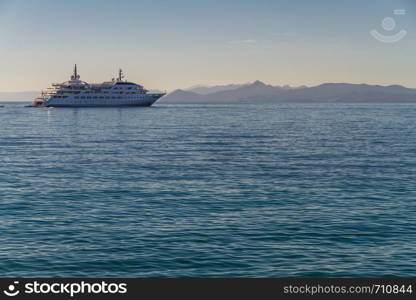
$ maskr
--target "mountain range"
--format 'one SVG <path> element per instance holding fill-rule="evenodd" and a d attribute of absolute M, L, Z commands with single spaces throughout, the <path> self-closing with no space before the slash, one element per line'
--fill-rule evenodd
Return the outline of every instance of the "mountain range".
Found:
<path fill-rule="evenodd" d="M 382 86 L 378 85 L 339 83 L 325 83 L 317 86 L 309 87 L 304 86 L 298 87 L 268 85 L 260 81 L 256 81 L 250 84 L 207 87 L 200 86 L 185 90 L 176 90 L 161 99 L 164 102 L 185 103 L 202 102 L 207 103 L 230 102 L 254 102 L 258 101 L 277 102 L 416 102 L 416 89 L 408 88 L 398 85 Z"/>
<path fill-rule="evenodd" d="M 205 95 L 217 92 L 232 90 L 236 89 L 249 84 L 230 84 L 228 85 L 224 85 L 208 86 L 200 85 L 194 86 L 186 90 L 202 95 Z"/>

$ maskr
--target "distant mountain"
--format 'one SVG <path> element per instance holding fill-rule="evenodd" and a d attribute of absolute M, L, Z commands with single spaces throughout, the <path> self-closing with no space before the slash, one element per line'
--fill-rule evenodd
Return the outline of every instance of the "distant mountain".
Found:
<path fill-rule="evenodd" d="M 318 86 L 294 90 L 280 98 L 279 100 L 284 101 L 308 102 L 312 101 L 319 102 L 403 102 L 416 101 L 416 89 L 411 89 L 396 85 L 392 86 L 385 86 L 361 84 L 335 83 L 326 83 Z"/>
<path fill-rule="evenodd" d="M 217 92 L 227 91 L 229 90 L 233 90 L 248 84 L 229 84 L 231 85 L 226 85 L 208 86 L 204 86 L 200 85 L 192 87 L 186 90 L 202 95 L 205 95 Z"/>
<path fill-rule="evenodd" d="M 31 101 L 39 95 L 39 91 L 29 91 L 27 92 L 0 92 L 0 101 L 6 101 L 4 102 L 11 101 Z"/>
<path fill-rule="evenodd" d="M 251 84 L 252 83 L 248 83 L 244 84 L 232 84 L 226 85 L 208 86 L 198 85 L 185 90 L 189 91 L 202 95 L 206 95 L 215 93 L 220 92 L 233 90 L 237 89 L 241 87 L 250 86 Z M 280 88 L 287 89 L 295 89 L 299 87 L 292 87 L 288 85 L 285 85 Z M 254 83 L 260 83 L 262 82 L 258 81 Z"/>
<path fill-rule="evenodd" d="M 219 91 L 202 95 L 194 92 L 178 90 L 164 97 L 162 101 L 179 102 L 209 102 L 213 103 L 220 102 L 251 102 L 260 101 L 283 102 L 416 102 L 416 89 L 412 89 L 397 85 L 386 86 L 362 84 L 334 83 L 327 83 L 312 87 L 301 87 L 295 88 L 268 85 L 260 81 L 256 82 L 238 87 L 238 88 Z"/>
<path fill-rule="evenodd" d="M 203 96 L 194 92 L 186 91 L 178 89 L 161 98 L 164 101 L 168 101 L 178 103 L 196 102 L 200 102 L 203 101 Z"/>

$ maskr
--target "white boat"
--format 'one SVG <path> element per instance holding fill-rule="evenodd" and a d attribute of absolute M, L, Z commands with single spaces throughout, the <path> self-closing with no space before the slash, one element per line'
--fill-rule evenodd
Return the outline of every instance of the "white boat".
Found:
<path fill-rule="evenodd" d="M 150 93 L 140 85 L 132 82 L 125 81 L 122 71 L 120 68 L 118 78 L 111 81 L 98 84 L 91 84 L 80 80 L 80 76 L 77 71 L 77 65 L 75 65 L 74 72 L 69 81 L 63 83 L 53 84 L 51 88 L 48 88 L 46 92 L 42 91 L 40 95 L 33 102 L 33 106 L 46 107 L 109 107 L 132 106 L 150 106 L 166 94 L 164 93 Z"/>

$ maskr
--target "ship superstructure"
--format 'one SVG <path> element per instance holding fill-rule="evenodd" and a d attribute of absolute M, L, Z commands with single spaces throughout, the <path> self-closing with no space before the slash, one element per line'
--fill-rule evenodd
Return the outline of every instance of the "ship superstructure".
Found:
<path fill-rule="evenodd" d="M 42 92 L 40 96 L 34 100 L 34 105 L 45 107 L 107 107 L 130 106 L 150 106 L 160 98 L 166 93 L 150 93 L 140 85 L 135 83 L 124 80 L 124 75 L 120 68 L 118 78 L 110 81 L 97 84 L 90 84 L 84 81 L 80 80 L 80 75 L 78 74 L 77 65 L 75 65 L 73 74 L 68 81 L 56 84 L 52 84 L 52 87 Z"/>

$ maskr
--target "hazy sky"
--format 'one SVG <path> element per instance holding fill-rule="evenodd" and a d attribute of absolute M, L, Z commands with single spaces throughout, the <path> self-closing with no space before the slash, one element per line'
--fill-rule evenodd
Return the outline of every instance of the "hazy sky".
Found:
<path fill-rule="evenodd" d="M 39 90 L 47 87 L 53 82 L 66 81 L 71 74 L 74 62 L 78 64 L 81 79 L 97 83 L 115 77 L 118 68 L 122 67 L 129 80 L 144 84 L 149 89 L 157 88 L 169 90 L 203 84 L 243 83 L 258 80 L 275 85 L 314 85 L 325 82 L 343 82 L 381 84 L 400 84 L 416 88 L 416 0 L 352 0 L 346 1 L 312 0 L 204 0 L 164 0 L 138 1 L 74 0 L 70 1 L 32 0 L 0 0 L 0 91 L 20 91 Z M 397 43 L 389 44 L 377 41 L 370 34 L 371 29 L 377 29 L 381 34 L 392 35 L 403 29 L 408 32 L 406 37 Z M 381 23 L 385 17 L 393 17 L 396 22 L 396 29 L 389 31 L 383 30 Z M 406 15 L 393 15 L 393 9 L 406 9 Z"/>

